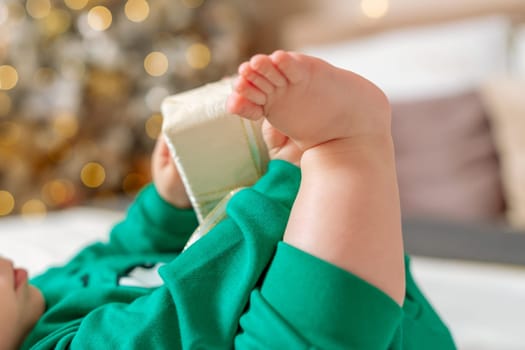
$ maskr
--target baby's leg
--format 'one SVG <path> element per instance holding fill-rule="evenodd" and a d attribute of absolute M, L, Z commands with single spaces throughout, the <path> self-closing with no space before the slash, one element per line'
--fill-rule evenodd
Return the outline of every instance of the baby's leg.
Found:
<path fill-rule="evenodd" d="M 290 217 L 284 238 L 286 242 L 349 271 L 381 289 L 401 305 L 405 291 L 403 251 L 398 193 L 392 139 L 390 133 L 390 110 L 388 102 L 383 93 L 369 81 L 351 72 L 336 68 L 321 60 L 300 54 L 278 51 L 269 56 L 258 55 L 239 67 L 240 77 L 228 102 L 229 111 L 254 120 L 264 116 L 277 128 L 297 143 L 304 152 L 301 161 L 302 183 Z"/>

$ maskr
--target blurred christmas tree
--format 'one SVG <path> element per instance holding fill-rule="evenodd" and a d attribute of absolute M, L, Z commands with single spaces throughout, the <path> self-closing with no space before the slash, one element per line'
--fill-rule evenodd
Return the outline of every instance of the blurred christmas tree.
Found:
<path fill-rule="evenodd" d="M 44 213 L 48 210 L 84 202 L 90 199 L 122 193 L 133 194 L 149 180 L 149 155 L 161 126 L 160 104 L 164 97 L 220 78 L 235 71 L 237 64 L 246 56 L 249 43 L 247 25 L 238 5 L 243 1 L 197 0 L 0 0 L 0 216 L 16 213 Z"/>

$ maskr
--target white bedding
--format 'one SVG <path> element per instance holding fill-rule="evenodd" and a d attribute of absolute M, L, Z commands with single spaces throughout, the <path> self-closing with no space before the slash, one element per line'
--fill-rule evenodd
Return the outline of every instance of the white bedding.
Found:
<path fill-rule="evenodd" d="M 451 328 L 460 350 L 525 350 L 525 337 L 523 333 L 525 322 L 525 268 L 493 265 L 413 257 L 412 263 L 414 275 L 429 298 Z M 98 240 L 105 240 L 112 225 L 124 216 L 124 212 L 89 208 L 74 208 L 65 211 L 50 213 L 45 220 L 29 220 L 18 217 L 0 219 L 0 255 L 10 257 L 19 265 L 28 268 L 32 275 L 41 272 L 48 266 L 61 263 L 69 258 L 81 247 L 90 242 Z"/>

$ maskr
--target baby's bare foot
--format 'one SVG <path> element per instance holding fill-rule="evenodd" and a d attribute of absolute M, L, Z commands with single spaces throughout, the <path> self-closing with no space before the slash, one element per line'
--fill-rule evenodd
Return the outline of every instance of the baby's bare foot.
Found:
<path fill-rule="evenodd" d="M 234 91 L 228 100 L 227 107 L 231 113 L 238 114 L 250 119 L 265 117 L 277 128 L 290 137 L 304 150 L 329 141 L 366 135 L 390 133 L 390 110 L 388 102 L 382 91 L 369 81 L 356 74 L 333 66 L 319 59 L 297 53 L 277 51 L 270 55 L 256 55 L 248 62 L 243 63 L 239 68 L 239 77 L 234 86 Z"/>

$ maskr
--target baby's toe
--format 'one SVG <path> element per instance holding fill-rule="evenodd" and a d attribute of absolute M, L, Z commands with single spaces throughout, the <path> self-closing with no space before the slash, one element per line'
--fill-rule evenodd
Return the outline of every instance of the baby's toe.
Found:
<path fill-rule="evenodd" d="M 287 85 L 287 79 L 283 75 L 276 67 L 273 63 L 269 56 L 265 55 L 255 55 L 250 61 L 250 67 L 255 71 L 267 79 L 273 85 L 277 87 L 283 87 Z"/>
<path fill-rule="evenodd" d="M 304 63 L 299 60 L 299 57 L 292 53 L 287 52 L 280 50 L 273 52 L 270 58 L 274 65 L 278 67 L 279 71 L 293 84 L 297 83 L 302 80 L 305 74 L 305 70 Z"/>
<path fill-rule="evenodd" d="M 260 90 L 250 82 L 243 77 L 239 77 L 235 83 L 234 87 L 235 91 L 245 98 L 257 105 L 262 105 L 266 103 L 267 99 L 265 93 Z"/>
<path fill-rule="evenodd" d="M 244 97 L 238 93 L 234 91 L 228 98 L 226 103 L 226 107 L 228 112 L 234 114 L 239 115 L 248 119 L 255 120 L 259 119 L 264 116 L 264 111 L 262 107 L 252 102 Z"/>

